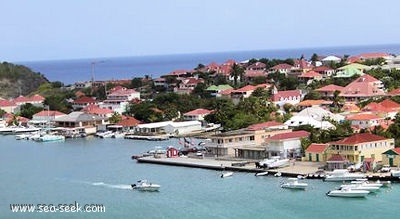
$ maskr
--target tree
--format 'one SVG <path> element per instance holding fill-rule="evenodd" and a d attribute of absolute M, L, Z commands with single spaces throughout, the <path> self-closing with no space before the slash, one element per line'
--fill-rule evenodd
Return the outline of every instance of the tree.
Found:
<path fill-rule="evenodd" d="M 121 115 L 118 113 L 116 112 L 110 117 L 109 121 L 112 125 L 113 124 L 120 122 L 122 119 Z"/>
<path fill-rule="evenodd" d="M 244 73 L 244 69 L 239 65 L 235 63 L 234 63 L 230 72 L 230 76 L 233 77 L 234 83 L 234 87 L 238 87 L 237 86 L 238 79 L 243 80 Z"/>
<path fill-rule="evenodd" d="M 32 116 L 37 113 L 43 110 L 43 109 L 44 108 L 35 106 L 30 103 L 25 103 L 27 104 L 22 105 L 20 109 L 20 115 L 26 118 L 32 119 Z"/>
<path fill-rule="evenodd" d="M 310 60 L 311 60 L 313 65 L 315 65 L 318 60 L 318 55 L 316 53 L 312 53 L 314 54 L 312 55 Z"/>
<path fill-rule="evenodd" d="M 133 88 L 138 88 L 143 86 L 142 78 L 140 78 L 136 77 L 132 79 L 131 82 L 130 87 Z"/>

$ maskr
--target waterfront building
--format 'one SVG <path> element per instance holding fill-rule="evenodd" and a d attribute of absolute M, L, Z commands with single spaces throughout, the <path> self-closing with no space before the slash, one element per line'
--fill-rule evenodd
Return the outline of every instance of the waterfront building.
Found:
<path fill-rule="evenodd" d="M 199 133 L 202 131 L 201 122 L 199 121 L 187 121 L 181 122 L 166 121 L 162 122 L 150 123 L 142 124 L 138 124 L 135 128 L 134 134 L 139 135 L 151 136 L 164 135 L 173 136 L 186 135 L 195 133 Z"/>
<path fill-rule="evenodd" d="M 261 145 L 266 142 L 265 141 L 266 138 L 273 136 L 277 134 L 291 132 L 285 124 L 272 121 L 266 122 L 252 125 L 244 129 L 231 131 L 215 134 L 209 137 L 210 141 L 207 142 L 205 146 L 208 150 L 208 155 L 219 157 L 232 157 L 246 159 L 262 159 L 266 157 L 265 150 L 265 146 Z"/>
<path fill-rule="evenodd" d="M 305 151 L 305 156 L 303 160 L 307 161 L 316 162 L 326 162 L 327 160 L 326 150 L 328 146 L 328 144 L 324 144 L 312 143 L 313 144 L 309 145 Z"/>
<path fill-rule="evenodd" d="M 27 123 L 29 124 L 40 127 L 44 127 L 51 124 L 51 125 L 55 125 L 55 120 L 58 118 L 65 116 L 67 114 L 57 111 L 48 110 L 44 110 L 42 111 L 37 113 L 32 116 L 32 120 L 31 120 Z"/>
<path fill-rule="evenodd" d="M 0 100 L 0 109 L 5 111 L 7 113 L 12 113 L 16 112 L 16 110 L 18 107 L 16 103 L 12 101 L 8 100 Z"/>
<path fill-rule="evenodd" d="M 295 69 L 295 67 L 291 65 L 284 63 L 283 64 L 279 64 L 274 66 L 269 69 L 269 73 L 273 73 L 278 72 L 282 74 L 285 74 L 286 75 L 294 69 Z"/>
<path fill-rule="evenodd" d="M 400 149 L 399 147 L 397 148 L 393 148 L 386 151 L 382 153 L 382 164 L 385 165 L 389 165 L 392 167 L 399 167 L 400 165 Z"/>
<path fill-rule="evenodd" d="M 213 112 L 212 110 L 202 109 L 204 108 L 200 108 L 184 113 L 183 116 L 184 120 L 189 121 L 204 121 L 204 117 Z"/>
<path fill-rule="evenodd" d="M 302 157 L 301 144 L 301 139 L 309 137 L 310 133 L 306 131 L 300 130 L 301 131 L 296 131 L 279 134 L 270 137 L 266 139 L 266 143 L 265 144 L 267 157 L 278 156 L 282 158 L 295 158 Z"/>
<path fill-rule="evenodd" d="M 377 162 L 382 161 L 382 154 L 386 151 L 394 148 L 394 138 L 387 138 L 369 133 L 358 133 L 340 140 L 328 143 L 327 156 L 328 159 L 334 155 L 338 154 L 342 156 L 347 160 L 352 163 L 362 163 L 365 159 L 369 158 L 373 158 Z"/>
<path fill-rule="evenodd" d="M 97 132 L 97 126 L 104 126 L 108 124 L 109 124 L 108 119 L 98 116 L 99 115 L 90 114 L 83 112 L 71 112 L 73 113 L 56 118 L 55 117 L 56 126 L 59 127 L 67 128 L 84 129 L 85 133 L 88 134 L 93 134 Z"/>

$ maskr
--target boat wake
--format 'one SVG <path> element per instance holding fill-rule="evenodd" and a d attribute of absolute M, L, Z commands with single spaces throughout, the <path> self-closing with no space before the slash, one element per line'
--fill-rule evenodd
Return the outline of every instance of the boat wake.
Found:
<path fill-rule="evenodd" d="M 91 183 L 91 185 L 96 186 L 100 186 L 110 188 L 116 189 L 131 190 L 132 188 L 132 186 L 127 184 L 109 184 L 102 182 L 93 182 L 95 183 Z"/>

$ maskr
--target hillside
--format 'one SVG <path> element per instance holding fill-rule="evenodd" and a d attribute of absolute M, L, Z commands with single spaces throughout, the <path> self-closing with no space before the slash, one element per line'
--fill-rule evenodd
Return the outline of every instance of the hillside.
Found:
<path fill-rule="evenodd" d="M 27 95 L 34 91 L 42 84 L 48 82 L 48 79 L 39 73 L 35 73 L 30 69 L 24 66 L 20 65 L 16 65 L 11 63 L 4 62 L 0 64 L 0 97 L 5 98 L 14 98 L 20 95 Z"/>

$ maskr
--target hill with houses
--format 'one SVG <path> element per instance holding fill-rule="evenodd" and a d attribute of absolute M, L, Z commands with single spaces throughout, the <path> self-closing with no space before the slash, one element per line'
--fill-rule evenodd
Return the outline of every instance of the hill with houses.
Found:
<path fill-rule="evenodd" d="M 400 162 L 400 155 L 396 157 L 394 148 L 400 146 L 400 98 L 400 57 L 385 53 L 366 53 L 351 57 L 313 55 L 310 60 L 304 58 L 283 60 L 253 59 L 243 62 L 229 60 L 224 63 L 199 64 L 195 69 L 185 70 L 175 70 L 158 78 L 136 78 L 131 81 L 94 81 L 77 83 L 68 88 L 69 96 L 65 101 L 69 104 L 70 112 L 59 113 L 45 110 L 26 119 L 26 123 L 34 124 L 38 120 L 52 120 L 53 124 L 59 128 L 78 129 L 92 135 L 100 129 L 114 129 L 136 135 L 166 135 L 175 137 L 205 133 L 212 140 L 206 145 L 210 156 L 222 156 L 246 159 L 259 159 L 272 156 L 329 162 L 331 166 L 368 161 L 370 166 L 373 162 L 386 162 L 393 166 Z M 26 102 L 22 96 L 18 99 L 0 101 L 0 108 L 15 119 Z M 30 103 L 43 109 L 45 102 L 49 103 L 49 97 L 35 97 L 43 102 Z"/>

